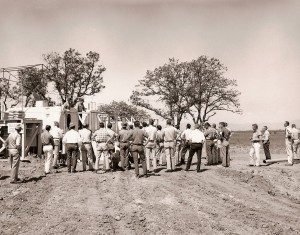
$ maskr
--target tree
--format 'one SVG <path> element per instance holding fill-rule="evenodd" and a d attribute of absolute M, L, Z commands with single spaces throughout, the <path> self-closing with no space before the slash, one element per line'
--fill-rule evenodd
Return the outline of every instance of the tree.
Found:
<path fill-rule="evenodd" d="M 43 56 L 46 63 L 47 70 L 46 71 L 47 78 L 50 82 L 54 82 L 54 85 L 62 101 L 65 102 L 70 97 L 73 103 L 76 98 L 93 95 L 100 92 L 104 88 L 103 83 L 103 73 L 106 69 L 104 66 L 99 64 L 99 60 L 100 56 L 98 53 L 90 51 L 84 58 L 79 52 L 74 49 L 68 49 L 62 56 L 57 53 L 53 53 L 47 54 Z"/>
<path fill-rule="evenodd" d="M 47 91 L 47 87 L 48 83 L 47 80 L 44 75 L 45 70 L 32 67 L 33 68 L 29 68 L 19 71 L 19 79 L 17 85 L 19 87 L 18 91 L 20 94 L 20 96 L 25 96 L 25 106 L 28 106 L 29 103 L 33 103 L 34 101 L 33 96 L 32 98 L 33 93 L 35 93 L 45 100 L 46 100 L 50 99 L 46 97 Z"/>
<path fill-rule="evenodd" d="M 12 81 L 10 78 L 11 78 L 10 75 L 8 79 L 4 77 L 0 78 L 0 98 L 4 105 L 5 109 L 9 108 L 8 105 L 9 103 L 11 108 L 17 105 L 20 101 L 20 97 L 19 88 L 17 85 L 17 81 Z"/>
<path fill-rule="evenodd" d="M 111 116 L 112 116 L 116 115 L 122 117 L 120 118 L 125 117 L 129 119 L 132 117 L 137 120 L 141 120 L 150 118 L 149 114 L 147 112 L 132 105 L 130 105 L 123 101 L 118 102 L 114 101 L 113 101 L 109 104 L 105 104 L 100 106 L 99 111 L 109 114 Z"/>
<path fill-rule="evenodd" d="M 217 114 L 218 111 L 227 111 L 235 113 L 241 113 L 242 111 L 240 108 L 239 97 L 241 93 L 236 89 L 237 85 L 237 80 L 226 78 L 224 75 L 227 69 L 217 58 L 209 58 L 205 56 L 202 56 L 197 59 L 190 62 L 190 70 L 188 94 L 187 100 L 191 106 L 188 112 L 191 116 L 194 122 L 194 123 L 205 122 Z M 196 114 L 193 114 L 195 110 Z"/>
<path fill-rule="evenodd" d="M 136 87 L 131 96 L 131 102 L 136 105 L 140 106 L 152 111 L 156 114 L 166 119 L 170 118 L 173 119 L 177 117 L 178 124 L 180 124 L 184 114 L 188 112 L 189 108 L 188 99 L 184 98 L 189 94 L 186 93 L 188 89 L 188 85 L 187 83 L 189 79 L 189 72 L 188 63 L 179 63 L 179 61 L 174 59 L 169 59 L 169 63 L 166 64 L 157 68 L 152 71 L 147 71 L 144 79 L 140 80 L 138 85 Z M 156 99 L 156 104 L 151 104 L 145 101 L 148 97 L 152 97 Z M 160 104 L 166 108 L 159 108 L 158 102 L 162 102 Z"/>

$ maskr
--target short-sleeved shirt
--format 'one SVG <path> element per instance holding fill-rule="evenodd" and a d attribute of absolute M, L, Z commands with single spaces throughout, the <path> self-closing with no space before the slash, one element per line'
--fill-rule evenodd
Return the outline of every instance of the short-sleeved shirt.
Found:
<path fill-rule="evenodd" d="M 230 137 L 231 133 L 227 128 L 223 127 L 220 129 L 219 128 L 219 133 L 222 138 L 228 141 Z"/>
<path fill-rule="evenodd" d="M 292 128 L 289 126 L 288 125 L 285 129 L 285 136 L 286 138 L 291 137 L 292 133 Z"/>
<path fill-rule="evenodd" d="M 257 130 L 258 131 L 253 132 L 252 139 L 252 141 L 260 141 L 261 139 L 261 132 Z"/>
<path fill-rule="evenodd" d="M 10 134 L 9 135 L 6 141 L 5 142 L 6 148 L 9 149 L 20 149 L 21 147 L 21 135 L 16 131 Z"/>
<path fill-rule="evenodd" d="M 63 131 L 58 127 L 57 126 L 53 126 L 50 131 L 50 133 L 53 137 L 55 139 L 62 139 L 63 137 Z"/>
<path fill-rule="evenodd" d="M 299 129 L 295 128 L 292 128 L 292 132 L 291 130 L 292 134 L 291 133 L 292 137 L 293 140 L 298 140 L 299 138 L 299 133 L 300 133 Z"/>
<path fill-rule="evenodd" d="M 114 143 L 112 142 L 116 139 L 114 138 L 117 138 L 117 134 L 112 130 L 108 128 L 107 131 L 110 136 L 111 141 L 108 142 L 112 143 Z"/>
<path fill-rule="evenodd" d="M 145 130 L 149 137 L 149 141 L 154 141 L 152 142 L 156 141 L 157 128 L 151 125 L 149 125 L 149 126 L 145 128 Z"/>
<path fill-rule="evenodd" d="M 130 131 L 125 129 L 121 129 L 119 132 L 118 139 L 118 141 L 122 143 L 126 143 L 129 142 L 130 138 L 130 135 L 133 133 L 131 132 Z"/>
<path fill-rule="evenodd" d="M 105 128 L 101 128 L 97 130 L 96 130 L 93 135 L 92 138 L 93 140 L 94 138 L 96 142 L 106 142 L 112 137 L 109 133 Z"/>
<path fill-rule="evenodd" d="M 148 137 L 148 134 L 143 130 L 137 127 L 132 131 L 131 140 L 132 138 L 132 144 L 137 145 L 142 145 L 145 138 L 146 137 Z"/>
<path fill-rule="evenodd" d="M 263 141 L 267 141 L 270 140 L 270 132 L 267 130 L 266 129 L 262 135 L 262 139 Z"/>
<path fill-rule="evenodd" d="M 69 130 L 64 136 L 62 142 L 66 144 L 76 144 L 81 145 L 82 143 L 81 137 L 80 136 L 78 132 L 73 129 Z"/>
<path fill-rule="evenodd" d="M 190 139 L 191 134 L 193 130 L 189 129 L 187 129 L 183 131 L 181 135 L 181 139 L 188 140 Z"/>
<path fill-rule="evenodd" d="M 41 141 L 43 145 L 52 145 L 54 144 L 53 140 L 53 136 L 48 132 L 50 131 L 44 130 L 41 135 Z"/>
<path fill-rule="evenodd" d="M 212 140 L 216 139 L 217 133 L 216 129 L 214 128 L 210 127 L 206 129 L 204 133 L 204 134 L 206 138 L 206 139 L 211 140 Z"/>
<path fill-rule="evenodd" d="M 164 138 L 163 140 L 163 135 L 162 130 L 158 130 L 156 134 L 156 141 L 159 143 L 163 142 Z"/>
<path fill-rule="evenodd" d="M 83 143 L 90 143 L 91 141 L 91 137 L 92 133 L 91 130 L 90 130 L 86 128 L 82 128 L 84 129 L 79 130 L 79 134 Z"/>
<path fill-rule="evenodd" d="M 163 133 L 164 141 L 167 142 L 175 141 L 175 140 L 177 136 L 177 129 L 174 127 L 169 125 L 168 127 L 167 125 L 167 127 L 163 129 Z"/>
<path fill-rule="evenodd" d="M 190 141 L 192 143 L 203 143 L 205 141 L 205 137 L 203 133 L 203 132 L 198 129 L 194 129 L 196 130 L 193 130 L 190 136 L 189 142 Z"/>

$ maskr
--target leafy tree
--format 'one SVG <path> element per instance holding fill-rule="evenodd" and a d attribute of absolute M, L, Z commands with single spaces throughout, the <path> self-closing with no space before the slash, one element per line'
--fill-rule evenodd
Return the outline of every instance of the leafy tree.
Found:
<path fill-rule="evenodd" d="M 240 92 L 236 89 L 237 85 L 236 80 L 227 78 L 224 75 L 227 69 L 217 58 L 209 58 L 205 56 L 202 56 L 195 60 L 192 60 L 189 64 L 190 74 L 189 78 L 188 99 L 191 106 L 188 112 L 191 116 L 194 122 L 194 123 L 205 122 L 209 120 L 212 116 L 216 115 L 218 111 L 227 111 L 235 113 L 241 113 L 239 98 Z"/>
<path fill-rule="evenodd" d="M 104 66 L 99 64 L 100 54 L 91 51 L 87 53 L 85 57 L 80 54 L 79 52 L 74 49 L 69 49 L 62 55 L 54 52 L 43 56 L 46 63 L 47 70 L 46 71 L 47 79 L 52 82 L 54 82 L 54 85 L 62 101 L 65 102 L 70 97 L 73 103 L 76 98 L 93 95 L 100 92 L 104 88 L 103 83 L 103 73 L 106 69 Z"/>
<path fill-rule="evenodd" d="M 112 116 L 116 115 L 122 117 L 120 118 L 125 117 L 129 119 L 132 117 L 137 120 L 141 120 L 150 118 L 149 114 L 144 110 L 138 108 L 132 105 L 130 105 L 123 101 L 118 102 L 114 101 L 113 101 L 109 104 L 100 105 L 99 110 L 108 114 L 111 116 Z"/>
<path fill-rule="evenodd" d="M 20 97 L 19 88 L 16 81 L 12 81 L 9 75 L 9 78 L 4 77 L 0 78 L 0 98 L 4 105 L 5 109 L 10 108 L 7 106 L 13 107 L 17 105 L 20 101 Z"/>
<path fill-rule="evenodd" d="M 144 79 L 140 80 L 138 85 L 136 87 L 131 96 L 131 102 L 136 105 L 140 106 L 152 111 L 156 114 L 166 119 L 170 118 L 173 119 L 176 117 L 179 124 L 185 113 L 189 111 L 188 99 L 186 99 L 188 89 L 189 74 L 189 70 L 188 63 L 181 63 L 177 60 L 171 58 L 168 63 L 155 69 L 152 71 L 147 71 Z M 152 97 L 158 101 L 154 104 L 150 104 L 144 100 L 148 97 Z M 164 106 L 166 108 L 159 108 L 159 101 L 162 107 Z"/>

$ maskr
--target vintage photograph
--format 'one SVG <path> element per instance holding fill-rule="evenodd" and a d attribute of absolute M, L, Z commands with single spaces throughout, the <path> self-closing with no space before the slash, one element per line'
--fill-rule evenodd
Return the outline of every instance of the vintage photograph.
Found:
<path fill-rule="evenodd" d="M 300 0 L 0 0 L 0 235 L 78 234 L 97 235 L 108 234 L 141 235 L 145 234 L 170 235 L 192 234 L 217 235 L 300 235 L 300 15 Z"/>

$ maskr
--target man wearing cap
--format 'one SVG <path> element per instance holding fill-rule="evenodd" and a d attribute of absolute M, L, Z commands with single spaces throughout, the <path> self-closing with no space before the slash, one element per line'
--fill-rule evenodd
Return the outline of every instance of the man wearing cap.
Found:
<path fill-rule="evenodd" d="M 148 138 L 145 144 L 146 159 L 146 163 L 148 172 L 150 171 L 150 159 L 152 159 L 152 161 L 153 171 L 156 172 L 157 166 L 156 156 L 155 152 L 156 148 L 156 139 L 157 129 L 158 128 L 154 127 L 154 120 L 152 119 L 150 119 L 149 124 L 150 125 L 145 128 L 146 133 L 148 134 Z"/>
<path fill-rule="evenodd" d="M 123 123 L 122 125 L 122 129 L 119 131 L 119 135 L 118 135 L 117 139 L 120 144 L 120 153 L 121 163 L 121 167 L 124 171 L 125 167 L 128 169 L 129 169 L 128 155 L 130 143 L 129 140 L 130 140 L 130 136 L 131 132 L 128 130 L 127 129 L 127 123 Z"/>
<path fill-rule="evenodd" d="M 254 166 L 254 165 L 258 167 L 260 166 L 260 149 L 261 133 L 258 129 L 258 125 L 257 124 L 253 124 L 252 126 L 253 132 L 252 136 L 250 139 L 252 143 L 252 146 L 250 150 L 250 162 L 249 166 Z"/>
<path fill-rule="evenodd" d="M 290 123 L 287 121 L 286 120 L 284 124 L 285 130 L 285 139 L 286 149 L 288 157 L 288 164 L 287 162 L 286 166 L 293 166 L 293 158 L 292 143 L 293 145 L 292 138 L 292 128 L 290 127 Z"/>
<path fill-rule="evenodd" d="M 292 132 L 291 130 L 292 134 L 291 134 L 293 145 L 292 144 L 293 155 L 293 159 L 297 158 L 298 147 L 299 145 L 299 140 L 300 130 L 296 128 L 296 125 L 294 124 L 292 124 Z"/>
<path fill-rule="evenodd" d="M 63 130 L 59 128 L 59 123 L 56 121 L 55 120 L 53 128 L 51 128 L 50 133 L 52 135 L 54 143 L 53 156 L 54 154 L 53 167 L 55 169 L 57 169 L 58 168 L 57 163 L 59 158 L 60 144 L 61 141 L 63 137 Z"/>
<path fill-rule="evenodd" d="M 135 121 L 134 123 L 134 127 L 135 127 L 131 134 L 132 146 L 132 152 L 135 168 L 135 173 L 137 178 L 141 177 L 140 176 L 139 174 L 138 155 L 140 156 L 140 160 L 142 164 L 143 171 L 143 175 L 144 177 L 148 177 L 147 172 L 147 168 L 145 158 L 144 148 L 143 143 L 146 137 L 147 139 L 148 135 L 144 130 L 140 129 L 140 123 L 139 121 Z"/>
<path fill-rule="evenodd" d="M 54 142 L 53 137 L 50 133 L 51 126 L 50 125 L 46 125 L 45 130 L 42 132 L 41 137 L 41 141 L 43 146 L 43 150 L 45 159 L 45 175 L 49 174 L 50 172 L 50 168 L 53 155 L 53 150 Z"/>
<path fill-rule="evenodd" d="M 183 131 L 181 135 L 182 142 L 182 146 L 181 157 L 180 165 L 185 164 L 185 157 L 187 152 L 190 148 L 190 145 L 188 140 L 190 139 L 191 134 L 193 131 L 191 129 L 191 124 L 188 123 L 186 126 L 186 130 Z"/>
<path fill-rule="evenodd" d="M 205 165 L 213 165 L 218 163 L 217 154 L 217 150 L 215 144 L 215 140 L 217 137 L 217 133 L 216 129 L 212 128 L 210 124 L 211 123 L 206 122 L 204 125 L 205 130 L 204 134 L 206 141 L 206 146 L 207 160 L 207 164 Z"/>
<path fill-rule="evenodd" d="M 224 122 L 221 122 L 219 123 L 218 138 L 220 142 L 219 141 L 220 157 L 222 162 L 222 166 L 227 167 L 231 166 L 230 165 L 229 150 L 229 139 L 231 134 L 229 130 L 225 127 L 225 123 Z"/>
<path fill-rule="evenodd" d="M 96 156 L 95 167 L 95 172 L 96 174 L 99 169 L 99 166 L 100 160 L 102 153 L 104 156 L 104 169 L 102 169 L 106 172 L 109 171 L 109 157 L 107 144 L 111 138 L 113 138 L 105 128 L 105 124 L 102 122 L 100 123 L 99 124 L 99 129 L 94 132 L 92 136 L 92 141 L 93 139 L 96 143 L 97 152 Z"/>
<path fill-rule="evenodd" d="M 203 133 L 200 129 L 200 125 L 199 124 L 195 124 L 194 130 L 192 132 L 189 138 L 190 146 L 190 150 L 188 159 L 185 171 L 189 171 L 192 161 L 193 157 L 196 152 L 197 155 L 197 173 L 201 172 L 200 171 L 201 161 L 202 150 L 203 144 L 205 141 L 205 137 Z"/>
<path fill-rule="evenodd" d="M 67 157 L 67 164 L 68 172 L 71 173 L 76 173 L 77 157 L 79 149 L 80 146 L 81 148 L 82 141 L 80 136 L 78 132 L 76 131 L 75 130 L 75 124 L 71 123 L 70 122 L 69 128 L 70 130 L 64 135 L 62 143 L 66 145 Z"/>
<path fill-rule="evenodd" d="M 167 120 L 167 126 L 163 129 L 163 133 L 164 143 L 165 153 L 167 164 L 167 168 L 166 172 L 172 172 L 174 169 L 175 171 L 175 154 L 174 156 L 175 141 L 177 137 L 177 129 L 171 125 L 172 123 L 171 119 Z"/>
<path fill-rule="evenodd" d="M 20 133 L 22 129 L 22 127 L 19 123 L 15 128 L 15 130 L 12 134 L 11 132 L 5 142 L 5 145 L 8 151 L 9 164 L 11 169 L 11 179 L 10 183 L 17 183 L 18 180 L 19 182 L 18 173 L 20 163 L 21 145 L 21 137 Z"/>
<path fill-rule="evenodd" d="M 266 160 L 270 160 L 271 159 L 270 148 L 270 132 L 268 131 L 268 127 L 266 126 L 265 125 L 262 129 L 262 135 L 263 147 L 266 159 Z"/>
<path fill-rule="evenodd" d="M 83 127 L 80 131 L 79 129 L 79 134 L 81 138 L 82 142 L 81 149 L 82 159 L 82 163 L 83 171 L 86 171 L 86 163 L 88 163 L 89 170 L 92 171 L 93 171 L 93 158 L 91 142 L 91 138 L 92 134 L 91 130 L 88 129 L 88 124 L 82 124 Z"/>

